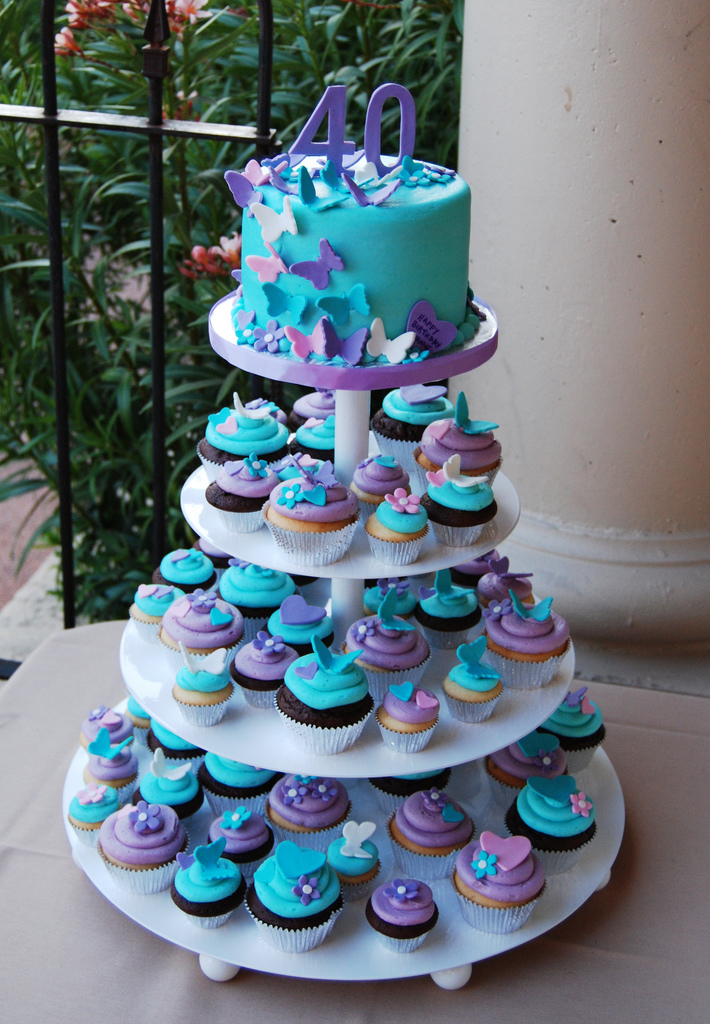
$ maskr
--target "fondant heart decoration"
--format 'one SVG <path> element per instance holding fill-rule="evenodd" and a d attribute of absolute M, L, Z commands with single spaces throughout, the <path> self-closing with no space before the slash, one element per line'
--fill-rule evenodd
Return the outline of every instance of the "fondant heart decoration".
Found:
<path fill-rule="evenodd" d="M 488 563 L 490 568 L 491 572 L 497 575 L 500 575 L 509 571 L 509 560 L 506 556 L 499 559 L 490 559 Z"/>
<path fill-rule="evenodd" d="M 224 436 L 232 435 L 236 433 L 238 429 L 237 421 L 230 415 L 226 421 L 216 426 L 216 432 Z"/>
<path fill-rule="evenodd" d="M 318 663 L 314 660 L 309 663 L 304 665 L 294 665 L 294 673 L 303 679 L 312 680 L 318 669 Z"/>
<path fill-rule="evenodd" d="M 426 599 L 432 597 L 436 595 L 436 589 L 423 586 L 419 586 L 419 595 L 420 599 Z"/>
<path fill-rule="evenodd" d="M 101 719 L 101 724 L 107 727 L 111 725 L 116 725 L 121 723 L 122 718 L 112 710 L 108 710 Z"/>
<path fill-rule="evenodd" d="M 407 404 L 414 405 L 427 403 L 443 397 L 447 394 L 447 387 L 438 385 L 436 386 L 430 386 L 421 384 L 400 387 L 400 394 L 402 398 Z"/>
<path fill-rule="evenodd" d="M 240 330 L 244 330 L 254 319 L 255 315 L 254 311 L 240 310 L 237 313 L 237 320 Z"/>
<path fill-rule="evenodd" d="M 319 606 L 310 606 L 301 595 L 291 595 L 282 602 L 280 609 L 282 623 L 289 625 L 311 625 L 320 622 L 326 615 L 325 609 Z"/>
<path fill-rule="evenodd" d="M 487 853 L 496 855 L 497 859 L 496 866 L 503 871 L 509 871 L 523 863 L 529 855 L 531 850 L 531 843 L 528 838 L 521 836 L 515 836 L 503 838 L 490 831 L 483 831 L 480 837 L 481 848 Z"/>
<path fill-rule="evenodd" d="M 191 854 L 187 854 L 183 852 L 178 852 L 176 859 L 180 868 L 187 871 L 195 862 L 195 857 Z M 129 812 L 132 809 L 130 805 L 127 805 Z"/>
<path fill-rule="evenodd" d="M 232 622 L 233 617 L 230 613 L 222 612 L 218 607 L 213 607 L 210 612 L 210 618 L 212 625 L 217 626 L 222 625 L 226 625 Z"/>
<path fill-rule="evenodd" d="M 184 598 L 173 604 L 172 609 L 173 616 L 180 618 L 186 615 L 191 609 L 191 603 L 185 598 Z"/>
<path fill-rule="evenodd" d="M 576 781 L 572 776 L 562 775 L 555 778 L 540 776 L 532 776 L 527 781 L 527 785 L 537 794 L 552 803 L 562 806 L 569 804 L 569 798 L 576 790 Z"/>
<path fill-rule="evenodd" d="M 535 731 L 518 740 L 518 745 L 523 754 L 527 757 L 537 757 L 541 750 L 550 753 L 558 749 L 559 745 L 559 741 L 556 737 L 549 733 Z"/>
<path fill-rule="evenodd" d="M 442 812 L 442 817 L 444 821 L 451 823 L 456 823 L 462 821 L 464 817 L 463 813 L 459 811 L 450 803 L 446 803 Z"/>
<path fill-rule="evenodd" d="M 310 876 L 321 868 L 325 862 L 327 855 L 323 852 L 299 847 L 294 841 L 287 840 L 281 842 L 276 846 L 275 859 L 279 869 L 286 878 L 297 878 L 303 875 Z"/>
<path fill-rule="evenodd" d="M 411 682 L 402 682 L 404 683 L 390 685 L 389 689 L 392 694 L 399 699 L 407 703 L 411 698 L 414 691 L 414 684 Z"/>
<path fill-rule="evenodd" d="M 432 437 L 440 440 L 447 434 L 452 424 L 450 420 L 438 420 L 428 425 L 427 430 Z"/>
<path fill-rule="evenodd" d="M 593 715 L 595 711 L 594 707 L 588 697 L 584 696 L 581 701 L 580 711 L 584 714 Z"/>
<path fill-rule="evenodd" d="M 416 694 L 416 703 L 421 709 L 425 710 L 435 708 L 439 702 L 437 698 L 432 694 L 420 689 Z"/>
<path fill-rule="evenodd" d="M 421 300 L 412 307 L 407 322 L 407 331 L 413 331 L 416 336 L 416 341 L 419 346 L 434 353 L 442 351 L 451 345 L 457 333 L 457 325 L 445 320 L 439 320 L 433 307 L 427 300 Z"/>
<path fill-rule="evenodd" d="M 146 598 L 155 594 L 158 588 L 158 584 L 145 585 L 147 584 L 140 584 L 138 588 L 138 596 L 142 598 Z"/>

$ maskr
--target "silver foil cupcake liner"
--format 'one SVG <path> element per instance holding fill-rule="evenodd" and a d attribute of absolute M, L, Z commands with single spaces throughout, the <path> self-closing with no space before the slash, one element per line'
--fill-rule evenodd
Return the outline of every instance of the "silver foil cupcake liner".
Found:
<path fill-rule="evenodd" d="M 268 791 L 260 795 L 231 797 L 219 795 L 204 787 L 204 794 L 215 817 L 219 817 L 226 812 L 235 812 L 237 808 L 244 807 L 248 810 L 263 815 Z"/>
<path fill-rule="evenodd" d="M 249 643 L 255 639 L 259 631 L 264 630 L 268 621 L 268 616 L 256 617 L 248 616 L 243 610 L 244 624 L 244 631 L 242 639 L 243 644 Z"/>
<path fill-rule="evenodd" d="M 147 736 L 149 729 L 147 728 L 138 727 L 134 725 L 133 729 L 134 741 L 145 748 L 147 745 Z"/>
<path fill-rule="evenodd" d="M 379 504 L 376 504 L 359 499 L 360 510 L 364 520 L 366 520 L 370 515 L 375 514 Z"/>
<path fill-rule="evenodd" d="M 185 915 L 191 924 L 202 929 L 214 929 L 223 926 L 229 919 L 232 915 L 234 911 L 230 911 L 227 913 L 211 916 L 197 916 L 189 914 Z"/>
<path fill-rule="evenodd" d="M 343 827 L 350 818 L 352 808 L 349 804 L 346 815 L 337 823 L 329 827 L 305 832 L 288 829 L 273 821 L 267 810 L 265 815 L 268 824 L 273 830 L 276 843 L 283 841 L 290 840 L 304 845 L 311 849 L 326 853 L 330 843 L 341 836 Z"/>
<path fill-rule="evenodd" d="M 431 659 L 431 652 L 425 660 L 413 668 L 393 671 L 375 669 L 362 664 L 358 659 L 357 663 L 364 671 L 367 679 L 369 691 L 376 705 L 381 704 L 389 687 L 407 681 L 412 682 L 415 686 L 419 684 Z M 345 643 L 340 649 L 345 653 Z"/>
<path fill-rule="evenodd" d="M 202 454 L 199 447 L 199 442 L 196 447 L 196 451 L 199 459 L 205 469 L 209 483 L 215 482 L 220 468 L 220 465 L 205 458 Z"/>
<path fill-rule="evenodd" d="M 513 690 L 532 690 L 541 688 L 549 684 L 555 677 L 566 654 L 555 656 L 541 662 L 525 661 L 517 661 L 499 654 L 488 647 L 482 656 L 481 661 L 493 668 L 500 674 L 504 687 Z"/>
<path fill-rule="evenodd" d="M 271 690 L 262 691 L 249 689 L 244 687 L 240 687 L 241 692 L 247 704 L 253 707 L 261 709 L 269 709 L 273 708 L 275 694 L 281 683 L 277 681 L 277 686 Z"/>
<path fill-rule="evenodd" d="M 406 796 L 393 794 L 388 793 L 376 787 L 368 780 L 371 789 L 375 796 L 378 805 L 384 813 L 390 815 L 396 811 L 406 798 Z M 426 783 L 426 779 L 422 780 L 423 785 Z"/>
<path fill-rule="evenodd" d="M 506 811 L 517 798 L 522 790 L 508 785 L 493 777 L 484 766 L 484 773 L 487 780 L 489 797 L 491 803 L 501 809 Z"/>
<path fill-rule="evenodd" d="M 104 854 L 99 843 L 97 849 L 102 862 L 111 876 L 116 885 L 123 890 L 138 895 L 151 895 L 169 889 L 177 873 L 179 866 L 176 857 L 164 864 L 141 870 L 126 868 L 111 863 Z M 189 846 L 189 836 L 183 849 L 187 850 Z"/>
<path fill-rule="evenodd" d="M 389 438 L 383 435 L 376 430 L 372 430 L 379 450 L 381 454 L 388 455 L 392 457 L 409 473 L 411 477 L 415 470 L 415 466 L 413 454 L 415 450 L 419 445 L 419 441 L 406 441 Z M 413 481 L 410 479 L 410 483 L 413 488 Z"/>
<path fill-rule="evenodd" d="M 594 755 L 602 744 L 598 744 L 578 750 L 570 751 L 565 751 L 567 763 L 568 773 L 576 777 L 581 772 L 586 770 L 590 765 Z"/>
<path fill-rule="evenodd" d="M 561 874 L 570 870 L 577 864 L 586 848 L 593 839 L 587 841 L 577 849 L 568 851 L 543 851 L 538 849 L 533 845 L 533 851 L 540 861 L 544 869 L 546 876 Z"/>
<path fill-rule="evenodd" d="M 240 534 L 247 534 L 256 532 L 261 529 L 264 524 L 264 518 L 262 508 L 252 512 L 231 512 L 213 507 L 212 509 L 218 516 L 221 522 L 230 532 Z"/>
<path fill-rule="evenodd" d="M 129 612 L 130 618 L 141 639 L 145 642 L 153 645 L 158 644 L 158 636 L 161 626 L 161 620 L 155 623 L 147 623 L 137 618 Z"/>
<path fill-rule="evenodd" d="M 381 873 L 381 868 L 378 868 L 376 875 L 368 881 L 354 883 L 350 883 L 341 879 L 341 893 L 345 902 L 350 903 L 357 902 L 370 896 L 377 884 Z"/>
<path fill-rule="evenodd" d="M 500 698 L 502 693 L 485 702 L 471 702 L 460 700 L 451 696 L 444 690 L 444 697 L 451 716 L 458 721 L 470 724 L 482 723 L 490 718 Z"/>
<path fill-rule="evenodd" d="M 476 626 L 467 629 L 463 629 L 450 632 L 441 630 L 438 630 L 420 623 L 419 627 L 424 634 L 431 647 L 440 650 L 450 650 L 455 649 L 461 644 L 468 642 Z"/>
<path fill-rule="evenodd" d="M 438 720 L 438 715 L 436 720 L 429 728 L 411 733 L 402 733 L 388 728 L 377 721 L 378 726 L 384 743 L 392 750 L 402 753 L 416 753 L 424 749 L 430 741 Z"/>
<path fill-rule="evenodd" d="M 428 525 L 425 533 L 420 537 L 414 540 L 397 542 L 384 540 L 374 537 L 366 530 L 366 536 L 373 556 L 385 565 L 401 566 L 410 564 L 416 561 L 423 543 L 428 533 Z"/>
<path fill-rule="evenodd" d="M 81 828 L 69 820 L 73 832 L 79 842 L 83 845 L 89 848 L 96 848 L 97 846 L 100 828 L 88 829 L 90 828 Z"/>
<path fill-rule="evenodd" d="M 220 702 L 208 705 L 191 705 L 179 700 L 173 694 L 173 699 L 185 720 L 192 725 L 206 727 L 213 726 L 219 723 L 225 716 L 234 688 L 232 683 L 232 690 L 228 697 Z"/>
<path fill-rule="evenodd" d="M 435 535 L 440 542 L 446 546 L 455 547 L 462 547 L 471 545 L 477 541 L 487 523 L 465 527 L 457 527 L 438 523 L 431 519 L 430 522 Z"/>
<path fill-rule="evenodd" d="M 491 934 L 507 934 L 520 929 L 527 921 L 539 900 L 539 896 L 523 905 L 506 908 L 497 908 L 481 906 L 468 899 L 455 889 L 457 900 L 463 917 L 467 924 L 477 930 Z"/>
<path fill-rule="evenodd" d="M 259 921 L 246 906 L 263 940 L 273 947 L 284 953 L 303 953 L 315 948 L 325 942 L 342 910 L 342 906 L 335 910 L 324 924 L 314 927 L 305 926 L 301 929 L 284 929 Z"/>
<path fill-rule="evenodd" d="M 176 675 L 184 666 L 182 656 L 179 649 L 174 649 L 169 645 L 159 636 L 158 642 L 170 665 Z M 213 649 L 208 650 L 202 653 L 193 648 L 187 648 L 192 661 L 202 661 L 211 653 Z M 232 659 L 231 655 L 235 652 L 242 642 L 242 637 L 237 641 L 230 645 L 225 645 L 228 655 L 226 662 L 228 665 Z"/>
<path fill-rule="evenodd" d="M 419 854 L 401 845 L 392 835 L 390 828 L 390 822 L 387 823 L 387 832 L 392 844 L 396 865 L 409 877 L 428 882 L 446 878 L 452 875 L 460 847 L 445 855 L 427 854 Z"/>
<path fill-rule="evenodd" d="M 412 938 L 404 939 L 397 938 L 385 935 L 380 932 L 376 932 L 377 937 L 381 944 L 392 951 L 399 953 L 408 953 L 412 952 L 421 946 L 431 932 L 427 931 L 420 935 Z"/>
<path fill-rule="evenodd" d="M 353 540 L 360 514 L 358 509 L 355 521 L 338 530 L 318 532 L 300 532 L 283 529 L 266 518 L 266 524 L 278 548 L 285 556 L 296 564 L 316 567 L 328 565 L 338 561 L 346 554 Z M 265 517 L 269 505 L 268 501 L 262 509 Z"/>
<path fill-rule="evenodd" d="M 362 732 L 371 712 L 358 722 L 351 725 L 334 728 L 325 728 L 297 722 L 284 714 L 276 704 L 274 699 L 274 705 L 289 732 L 292 743 L 300 750 L 316 754 L 329 755 L 342 753 L 356 742 Z"/>

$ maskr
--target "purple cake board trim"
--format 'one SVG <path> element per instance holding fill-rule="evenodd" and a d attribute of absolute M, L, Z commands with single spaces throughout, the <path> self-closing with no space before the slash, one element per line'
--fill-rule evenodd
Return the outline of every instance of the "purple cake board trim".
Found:
<path fill-rule="evenodd" d="M 231 308 L 236 293 L 232 293 L 216 303 L 211 309 L 209 319 L 209 338 L 213 350 L 229 363 L 251 373 L 273 380 L 332 389 L 363 391 L 392 388 L 428 382 L 465 373 L 487 362 L 496 353 L 498 338 L 498 323 L 496 315 L 489 305 L 476 296 L 475 303 L 485 311 L 487 318 L 481 325 L 475 336 L 455 351 L 414 363 L 368 366 L 331 366 L 321 363 L 309 363 L 264 352 L 257 352 L 249 345 L 237 345 L 231 319 Z"/>

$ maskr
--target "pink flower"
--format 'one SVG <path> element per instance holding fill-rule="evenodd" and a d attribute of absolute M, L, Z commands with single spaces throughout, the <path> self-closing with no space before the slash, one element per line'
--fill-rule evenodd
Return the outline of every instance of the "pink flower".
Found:
<path fill-rule="evenodd" d="M 115 3 L 111 0 L 69 0 L 64 10 L 69 16 L 69 26 L 73 29 L 83 29 L 92 27 L 92 23 L 98 21 L 113 21 L 115 17 Z"/>
<path fill-rule="evenodd" d="M 419 509 L 420 497 L 417 495 L 408 495 L 404 488 L 396 488 L 393 494 L 386 494 L 385 499 L 393 508 L 394 511 L 401 513 L 415 514 Z"/>
<path fill-rule="evenodd" d="M 67 56 L 73 54 L 81 55 L 82 51 L 75 40 L 71 28 L 67 27 L 55 35 L 54 48 L 56 54 Z"/>
<path fill-rule="evenodd" d="M 580 791 L 578 794 L 574 793 L 570 795 L 570 800 L 572 804 L 572 809 L 574 814 L 580 814 L 583 818 L 588 818 L 593 807 L 593 802 L 584 794 L 586 793 Z"/>
<path fill-rule="evenodd" d="M 173 7 L 173 15 L 176 21 L 181 21 L 188 22 L 192 25 L 196 24 L 198 19 L 205 18 L 210 16 L 209 12 L 201 10 L 208 2 L 208 0 L 175 0 Z"/>
<path fill-rule="evenodd" d="M 98 785 L 92 782 L 87 785 L 86 789 L 77 793 L 77 799 L 81 805 L 85 805 L 99 803 L 102 799 L 107 790 L 107 785 Z"/>
<path fill-rule="evenodd" d="M 219 253 L 222 259 L 233 269 L 238 269 L 241 265 L 241 235 L 235 231 L 231 237 L 224 236 L 220 237 L 220 244 Z"/>

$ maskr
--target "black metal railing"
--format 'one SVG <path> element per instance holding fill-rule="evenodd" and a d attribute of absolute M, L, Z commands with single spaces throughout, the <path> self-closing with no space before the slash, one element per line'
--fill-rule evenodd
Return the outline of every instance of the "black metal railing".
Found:
<path fill-rule="evenodd" d="M 39 125 L 44 129 L 48 248 L 50 271 L 51 312 L 62 581 L 65 629 L 75 626 L 75 601 L 72 494 L 70 468 L 70 439 L 63 269 L 59 139 L 60 129 L 67 127 L 148 135 L 149 181 L 150 185 L 152 420 L 152 448 L 154 511 L 152 549 L 154 564 L 158 564 L 165 551 L 166 507 L 165 442 L 165 364 L 163 138 L 167 137 L 198 138 L 239 142 L 255 145 L 257 158 L 273 154 L 278 148 L 275 132 L 269 127 L 270 117 L 273 50 L 273 16 L 271 0 L 257 0 L 259 16 L 259 54 L 256 127 L 163 120 L 163 81 L 168 74 L 170 28 L 164 0 L 152 0 L 144 33 L 142 74 L 147 80 L 147 118 L 94 111 L 58 110 L 55 53 L 55 0 L 41 0 L 41 48 L 44 108 L 0 104 L 0 120 Z"/>

